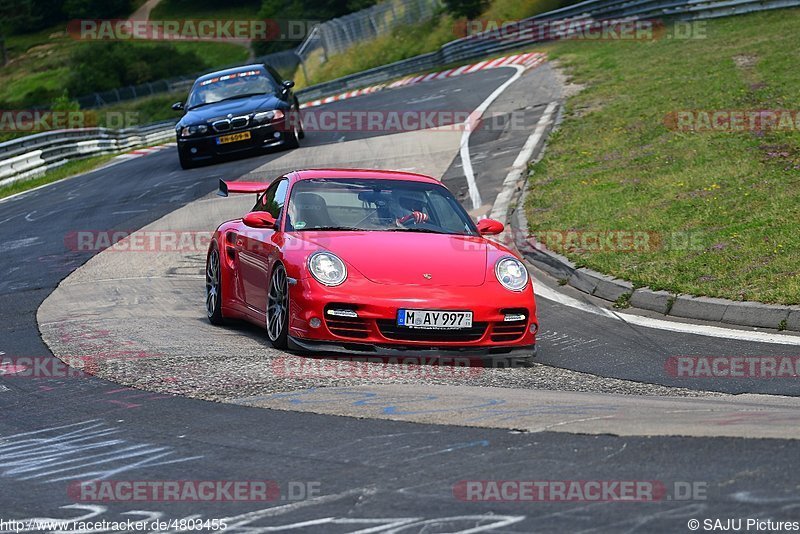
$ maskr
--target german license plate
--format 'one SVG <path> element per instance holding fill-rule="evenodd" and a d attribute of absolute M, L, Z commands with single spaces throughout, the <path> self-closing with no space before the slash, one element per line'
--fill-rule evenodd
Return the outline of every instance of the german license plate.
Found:
<path fill-rule="evenodd" d="M 251 137 L 251 132 L 247 131 L 223 136 L 217 138 L 217 144 L 224 144 L 246 140 L 249 140 Z"/>
<path fill-rule="evenodd" d="M 409 328 L 428 329 L 463 329 L 472 327 L 473 313 L 469 311 L 418 310 L 406 309 L 400 309 L 398 312 L 397 325 Z"/>

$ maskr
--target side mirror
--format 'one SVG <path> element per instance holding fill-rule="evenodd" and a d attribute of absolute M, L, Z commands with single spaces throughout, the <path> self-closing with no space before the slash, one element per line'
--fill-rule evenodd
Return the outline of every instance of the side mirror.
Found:
<path fill-rule="evenodd" d="M 245 225 L 253 228 L 270 229 L 274 229 L 276 224 L 276 220 L 270 213 L 264 212 L 251 212 L 244 216 L 242 220 Z"/>
<path fill-rule="evenodd" d="M 171 107 L 172 109 L 176 111 L 180 111 L 184 109 L 184 106 L 183 102 L 175 102 Z"/>
<path fill-rule="evenodd" d="M 288 95 L 291 88 L 296 84 L 292 81 L 290 80 L 286 80 L 282 82 L 282 86 L 281 95 L 284 97 Z"/>
<path fill-rule="evenodd" d="M 504 230 L 504 226 L 501 222 L 491 219 L 481 219 L 477 224 L 477 229 L 481 235 L 495 235 L 500 234 Z"/>

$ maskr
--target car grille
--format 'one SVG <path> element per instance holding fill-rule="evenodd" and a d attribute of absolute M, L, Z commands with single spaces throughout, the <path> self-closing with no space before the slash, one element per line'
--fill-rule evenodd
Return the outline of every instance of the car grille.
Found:
<path fill-rule="evenodd" d="M 220 133 L 230 131 L 233 129 L 239 129 L 248 126 L 250 119 L 246 116 L 240 116 L 229 119 L 224 119 L 218 120 L 212 123 L 212 127 L 215 132 Z"/>
<path fill-rule="evenodd" d="M 483 337 L 487 327 L 487 323 L 483 322 L 474 322 L 472 327 L 467 329 L 439 330 L 414 329 L 398 326 L 394 320 L 376 320 L 378 327 L 382 335 L 388 339 L 404 341 L 463 342 L 477 341 Z"/>
<path fill-rule="evenodd" d="M 517 340 L 525 334 L 528 323 L 527 318 L 528 314 L 528 310 L 521 308 L 514 308 L 512 309 L 501 309 L 501 314 L 521 314 L 525 316 L 525 319 L 518 321 L 511 321 L 507 322 L 503 321 L 494 323 L 490 338 L 494 342 L 509 342 Z"/>
<path fill-rule="evenodd" d="M 342 337 L 360 339 L 368 337 L 370 330 L 369 323 L 364 319 L 357 317 L 351 317 L 333 316 L 328 314 L 328 310 L 333 309 L 349 309 L 356 310 L 354 306 L 343 304 L 329 304 L 325 310 L 325 322 L 329 331 L 335 335 Z"/>
<path fill-rule="evenodd" d="M 525 334 L 527 326 L 527 320 L 522 321 L 508 322 L 501 322 L 495 323 L 492 331 L 491 338 L 492 342 L 511 342 L 521 337 Z"/>
<path fill-rule="evenodd" d="M 212 123 L 212 127 L 215 132 L 223 132 L 231 130 L 231 125 L 229 120 L 225 119 L 225 120 L 216 121 Z"/>
<path fill-rule="evenodd" d="M 242 116 L 240 117 L 236 117 L 232 118 L 230 122 L 233 129 L 237 129 L 245 127 L 249 124 L 249 117 Z"/>

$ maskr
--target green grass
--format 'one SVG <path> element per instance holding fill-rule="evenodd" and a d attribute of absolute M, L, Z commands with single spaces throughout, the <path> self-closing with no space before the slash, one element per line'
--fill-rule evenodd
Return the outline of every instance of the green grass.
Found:
<path fill-rule="evenodd" d="M 136 113 L 134 117 L 138 125 L 141 125 L 169 120 L 177 121 L 181 117 L 181 113 L 171 109 L 171 105 L 176 102 L 186 100 L 187 92 L 183 92 L 165 93 L 131 100 L 112 105 L 102 107 L 96 110 L 102 118 L 106 112 Z"/>
<path fill-rule="evenodd" d="M 115 155 L 102 155 L 83 159 L 71 161 L 41 176 L 27 180 L 18 181 L 6 186 L 0 187 L 0 198 L 2 198 L 25 191 L 75 175 L 91 171 L 106 163 L 112 159 Z"/>
<path fill-rule="evenodd" d="M 204 62 L 207 68 L 211 69 L 229 66 L 246 62 L 249 56 L 249 50 L 245 47 L 237 44 L 218 42 L 207 42 L 172 42 L 176 49 L 182 51 L 191 51 L 197 54 Z"/>
<path fill-rule="evenodd" d="M 636 285 L 682 293 L 788 304 L 800 304 L 800 236 L 797 231 L 800 214 L 800 138 L 799 132 L 679 132 L 665 126 L 665 115 L 680 110 L 800 109 L 800 70 L 796 68 L 800 53 L 800 34 L 794 30 L 800 10 L 780 10 L 708 22 L 706 39 L 635 42 L 560 42 L 544 48 L 550 57 L 560 60 L 574 80 L 587 88 L 567 101 L 565 121 L 551 138 L 545 158 L 533 167 L 526 207 L 531 232 L 572 230 L 646 230 L 666 235 L 676 232 L 690 232 L 697 238 L 695 247 L 660 247 L 638 252 L 592 251 L 555 247 L 580 265 L 632 281 Z M 749 66 L 734 56 L 753 56 Z"/>
<path fill-rule="evenodd" d="M 91 46 L 96 43 L 75 40 L 66 35 L 63 27 L 56 27 L 32 34 L 13 36 L 8 39 L 9 52 L 11 61 L 6 67 L 0 68 L 0 101 L 13 108 L 29 107 L 33 101 L 45 106 L 64 91 L 68 79 L 70 55 L 78 47 Z M 173 42 L 176 49 L 183 51 L 193 51 L 200 57 L 207 69 L 211 69 L 245 62 L 249 54 L 248 49 L 240 45 L 230 43 L 210 42 Z M 140 44 L 147 47 L 149 42 Z"/>

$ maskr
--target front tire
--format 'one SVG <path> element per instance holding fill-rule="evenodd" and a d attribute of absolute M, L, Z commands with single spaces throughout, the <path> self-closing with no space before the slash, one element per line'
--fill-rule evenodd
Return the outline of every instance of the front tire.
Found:
<path fill-rule="evenodd" d="M 215 325 L 222 325 L 224 322 L 222 311 L 221 269 L 219 252 L 215 244 L 207 255 L 206 270 L 206 306 L 207 316 L 210 322 Z"/>
<path fill-rule="evenodd" d="M 299 102 L 295 97 L 295 108 L 297 112 L 298 116 L 298 122 L 299 126 L 298 133 L 298 139 L 305 139 L 305 133 L 303 127 L 302 120 L 302 116 L 300 110 L 300 106 Z"/>
<path fill-rule="evenodd" d="M 296 116 L 296 120 L 291 120 L 292 128 L 286 141 L 286 147 L 290 149 L 294 149 L 300 146 L 300 140 L 304 135 L 302 128 L 301 120 L 299 111 L 299 107 Z"/>
<path fill-rule="evenodd" d="M 186 170 L 194 168 L 198 165 L 188 157 L 182 149 L 178 149 L 179 161 L 182 169 Z"/>
<path fill-rule="evenodd" d="M 288 345 L 289 292 L 288 289 L 288 280 L 284 266 L 279 263 L 274 267 L 270 281 L 266 314 L 266 326 L 269 339 L 273 346 L 278 349 L 286 349 Z"/>
<path fill-rule="evenodd" d="M 290 133 L 286 141 L 286 147 L 289 149 L 295 149 L 300 146 L 299 139 L 299 135 L 296 127 L 294 127 Z"/>

